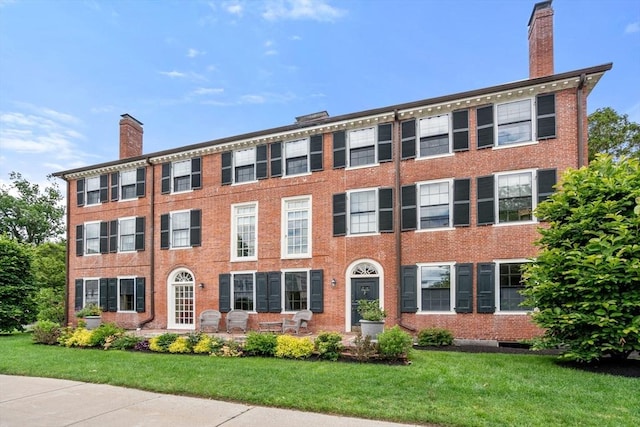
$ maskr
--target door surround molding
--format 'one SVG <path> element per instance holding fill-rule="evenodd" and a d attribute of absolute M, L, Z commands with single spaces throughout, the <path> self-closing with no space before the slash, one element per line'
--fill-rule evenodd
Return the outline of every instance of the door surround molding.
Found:
<path fill-rule="evenodd" d="M 345 312 L 345 332 L 352 332 L 351 319 L 351 291 L 352 293 L 351 279 L 354 278 L 377 277 L 379 280 L 379 297 L 382 308 L 384 308 L 384 270 L 381 264 L 374 260 L 366 258 L 362 258 L 354 261 L 348 266 L 345 272 L 344 282 L 345 284 L 345 304 L 344 308 Z M 375 273 L 367 273 L 368 268 L 363 269 L 367 264 L 374 268 Z"/>

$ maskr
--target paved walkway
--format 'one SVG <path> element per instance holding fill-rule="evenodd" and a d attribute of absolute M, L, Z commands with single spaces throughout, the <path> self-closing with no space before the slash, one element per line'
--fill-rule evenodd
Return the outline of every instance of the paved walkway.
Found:
<path fill-rule="evenodd" d="M 199 426 L 246 427 L 250 426 L 273 427 L 405 427 L 409 425 L 289 410 L 263 407 L 196 398 L 161 394 L 107 385 L 84 383 L 75 381 L 16 376 L 0 375 L 0 427 L 118 426 L 147 426 L 158 427 Z"/>

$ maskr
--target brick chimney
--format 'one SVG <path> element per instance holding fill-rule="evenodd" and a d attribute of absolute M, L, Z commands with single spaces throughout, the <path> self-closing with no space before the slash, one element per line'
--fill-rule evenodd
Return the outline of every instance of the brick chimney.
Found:
<path fill-rule="evenodd" d="M 123 159 L 140 156 L 142 155 L 143 137 L 143 124 L 130 115 L 128 114 L 123 114 L 120 123 L 120 159 Z"/>
<path fill-rule="evenodd" d="M 530 78 L 534 78 L 546 76 L 554 74 L 553 43 L 553 10 L 551 6 L 552 0 L 536 3 L 533 10 L 528 24 L 529 60 Z"/>

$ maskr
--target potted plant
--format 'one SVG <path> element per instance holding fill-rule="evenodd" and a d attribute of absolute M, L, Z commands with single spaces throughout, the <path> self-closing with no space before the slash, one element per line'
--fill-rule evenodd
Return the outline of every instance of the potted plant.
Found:
<path fill-rule="evenodd" d="M 82 319 L 85 323 L 86 329 L 90 330 L 98 327 L 101 323 L 101 318 L 102 310 L 100 306 L 94 303 L 90 303 L 84 307 L 80 310 L 76 312 L 76 317 Z"/>
<path fill-rule="evenodd" d="M 379 299 L 374 300 L 359 300 L 358 303 L 357 310 L 361 317 L 360 323 L 361 327 L 361 332 L 363 337 L 370 336 L 372 340 L 376 340 L 378 335 L 384 331 L 384 320 L 386 317 L 386 313 L 380 306 Z"/>

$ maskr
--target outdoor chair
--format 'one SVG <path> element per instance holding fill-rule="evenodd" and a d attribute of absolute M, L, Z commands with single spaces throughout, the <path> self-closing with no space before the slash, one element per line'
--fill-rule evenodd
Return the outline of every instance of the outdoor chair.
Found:
<path fill-rule="evenodd" d="M 217 310 L 209 309 L 202 312 L 199 319 L 200 323 L 200 329 L 202 332 L 206 328 L 212 328 L 214 332 L 218 332 L 219 328 L 219 324 L 221 317 L 221 313 Z"/>
<path fill-rule="evenodd" d="M 308 333 L 308 322 L 311 321 L 313 313 L 309 310 L 302 310 L 297 312 L 289 319 L 283 317 L 282 328 L 282 332 L 284 333 L 288 330 L 294 330 L 297 336 L 302 328 L 306 328 Z"/>
<path fill-rule="evenodd" d="M 227 333 L 230 333 L 232 329 L 237 328 L 241 330 L 246 333 L 247 325 L 249 314 L 247 311 L 239 310 L 232 310 L 226 314 L 226 327 Z"/>

